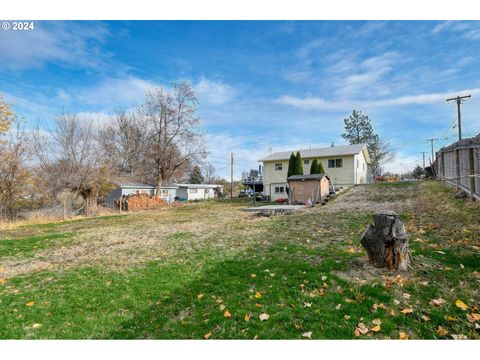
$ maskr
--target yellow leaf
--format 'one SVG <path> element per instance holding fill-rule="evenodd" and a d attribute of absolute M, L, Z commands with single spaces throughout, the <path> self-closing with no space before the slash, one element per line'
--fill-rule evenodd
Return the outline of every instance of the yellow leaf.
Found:
<path fill-rule="evenodd" d="M 35 324 L 32 324 L 31 328 L 35 329 L 41 327 L 42 325 L 38 323 L 33 323 Z"/>
<path fill-rule="evenodd" d="M 476 321 L 480 321 L 480 314 L 478 313 L 471 313 L 467 315 L 467 317 L 468 321 L 472 322 Z"/>
<path fill-rule="evenodd" d="M 0 278 L 0 285 L 4 285 L 7 281 L 8 280 L 4 278 Z"/>
<path fill-rule="evenodd" d="M 402 340 L 407 340 L 408 338 L 408 334 L 404 332 L 399 332 L 399 339 Z"/>
<path fill-rule="evenodd" d="M 457 319 L 457 318 L 450 316 L 446 315 L 448 316 L 445 316 L 445 319 L 449 321 L 456 321 Z"/>
<path fill-rule="evenodd" d="M 468 310 L 469 307 L 462 301 L 458 299 L 455 301 L 455 305 L 459 308 L 465 311 Z"/>
<path fill-rule="evenodd" d="M 209 332 L 202 337 L 205 339 L 209 339 L 211 337 L 212 333 L 213 332 Z"/>
<path fill-rule="evenodd" d="M 254 273 L 252 273 L 251 276 L 252 278 L 256 278 L 257 275 Z"/>
<path fill-rule="evenodd" d="M 263 313 L 259 315 L 259 319 L 262 321 L 265 321 L 269 319 L 269 315 L 267 313 Z"/>
<path fill-rule="evenodd" d="M 33 301 L 29 301 L 31 302 L 27 302 L 25 305 L 29 307 L 31 307 L 36 303 Z"/>
<path fill-rule="evenodd" d="M 446 336 L 448 334 L 448 330 L 441 326 L 438 326 L 437 331 L 436 331 L 438 335 L 442 336 Z"/>
<path fill-rule="evenodd" d="M 251 317 L 252 316 L 248 313 L 247 313 L 244 318 L 246 322 L 250 321 Z"/>
<path fill-rule="evenodd" d="M 410 308 L 403 308 L 405 309 L 401 310 L 401 313 L 405 314 L 405 315 L 413 312 L 414 311 Z"/>
<path fill-rule="evenodd" d="M 204 295 L 204 294 L 201 293 L 197 295 L 198 300 L 199 299 L 202 299 Z"/>
<path fill-rule="evenodd" d="M 379 332 L 381 329 L 380 325 L 378 325 L 374 326 L 372 329 L 371 327 L 371 331 L 375 332 Z"/>
<path fill-rule="evenodd" d="M 258 299 L 262 297 L 262 294 L 260 292 L 256 292 L 255 297 L 256 298 Z"/>
<path fill-rule="evenodd" d="M 224 317 L 231 318 L 232 315 L 231 314 L 227 309 L 224 313 Z"/>

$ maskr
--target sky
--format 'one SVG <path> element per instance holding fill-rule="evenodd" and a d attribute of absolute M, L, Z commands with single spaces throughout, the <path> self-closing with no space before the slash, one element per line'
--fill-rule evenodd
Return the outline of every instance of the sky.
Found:
<path fill-rule="evenodd" d="M 236 179 L 245 171 L 259 166 L 257 160 L 271 152 L 346 144 L 341 137 L 345 119 L 355 109 L 369 116 L 375 131 L 392 145 L 396 158 L 384 166 L 388 170 L 401 170 L 421 163 L 423 150 L 430 158 L 430 144 L 426 139 L 437 138 L 435 149 L 456 141 L 456 105 L 445 101 L 447 97 L 469 94 L 473 97 L 462 105 L 462 125 L 465 137 L 480 134 L 480 22 L 458 21 L 139 21 L 41 21 L 30 31 L 0 31 L 0 92 L 29 127 L 40 127 L 48 131 L 55 117 L 64 112 L 99 114 L 98 121 L 105 121 L 119 109 L 130 109 L 141 103 L 148 88 L 157 85 L 168 86 L 175 81 L 190 81 L 199 99 L 198 113 L 202 121 L 202 131 L 207 138 L 208 160 L 222 177 L 229 177 L 230 152 L 234 152 Z"/>

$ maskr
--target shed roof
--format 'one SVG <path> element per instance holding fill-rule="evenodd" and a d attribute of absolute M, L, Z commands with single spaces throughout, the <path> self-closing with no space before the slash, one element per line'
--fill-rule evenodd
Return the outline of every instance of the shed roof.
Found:
<path fill-rule="evenodd" d="M 299 150 L 300 154 L 303 159 L 319 157 L 326 157 L 348 155 L 354 155 L 358 154 L 363 151 L 366 158 L 367 163 L 371 162 L 370 161 L 366 144 L 355 144 L 353 145 L 337 146 L 321 148 Z M 276 152 L 257 161 L 265 162 L 266 161 L 285 160 L 289 160 L 291 153 L 296 153 L 297 150 L 292 151 Z"/>
<path fill-rule="evenodd" d="M 151 189 L 155 189 L 156 185 L 134 180 L 116 180 L 112 181 L 112 183 L 120 187 L 125 188 L 136 188 Z"/>
<path fill-rule="evenodd" d="M 328 179 L 329 179 L 328 175 L 324 174 L 311 174 L 309 175 L 293 175 L 287 178 L 287 181 L 295 181 L 314 180 L 320 180 L 324 177 L 326 177 Z"/>
<path fill-rule="evenodd" d="M 223 188 L 223 185 L 213 184 L 174 184 L 178 187 L 183 188 L 191 188 L 204 189 L 208 189 Z"/>

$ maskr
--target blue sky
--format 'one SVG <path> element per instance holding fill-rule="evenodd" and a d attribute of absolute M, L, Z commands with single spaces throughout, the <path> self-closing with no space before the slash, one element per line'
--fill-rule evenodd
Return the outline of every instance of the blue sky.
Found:
<path fill-rule="evenodd" d="M 455 139 L 456 105 L 444 101 L 451 95 L 471 93 L 473 98 L 463 106 L 463 126 L 466 137 L 480 131 L 480 22 L 445 21 L 370 21 L 263 21 L 175 21 L 53 22 L 36 22 L 36 30 L 27 32 L 0 31 L 0 91 L 31 127 L 38 124 L 47 129 L 54 117 L 62 112 L 99 113 L 105 121 L 118 108 L 130 108 L 141 102 L 146 88 L 156 84 L 168 85 L 176 79 L 188 80 L 194 85 L 200 101 L 199 111 L 204 131 L 208 139 L 209 159 L 221 176 L 228 176 L 229 152 L 234 151 L 236 159 L 236 178 L 244 171 L 257 166 L 256 160 L 267 154 L 270 147 L 275 151 L 342 144 L 343 119 L 354 109 L 361 110 L 371 117 L 375 129 L 390 142 L 396 151 L 396 158 L 387 168 L 409 167 L 421 161 L 421 151 L 430 151 L 426 138 L 445 138 L 436 145 L 447 144 Z"/>

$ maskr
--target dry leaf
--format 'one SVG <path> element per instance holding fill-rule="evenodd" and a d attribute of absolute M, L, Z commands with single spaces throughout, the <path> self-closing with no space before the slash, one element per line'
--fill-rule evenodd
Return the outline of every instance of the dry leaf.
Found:
<path fill-rule="evenodd" d="M 252 278 L 256 278 L 257 275 L 254 273 L 252 273 L 251 276 Z"/>
<path fill-rule="evenodd" d="M 340 304 L 338 304 L 335 308 L 336 310 L 340 310 L 342 305 Z"/>
<path fill-rule="evenodd" d="M 455 317 L 451 317 L 453 316 L 446 315 L 445 318 L 446 320 L 451 321 L 457 321 L 457 318 Z"/>
<path fill-rule="evenodd" d="M 262 321 L 265 321 L 269 319 L 269 315 L 267 313 L 263 313 L 259 315 L 259 319 Z"/>
<path fill-rule="evenodd" d="M 4 285 L 7 281 L 8 280 L 4 278 L 0 278 L 0 285 Z"/>
<path fill-rule="evenodd" d="M 432 299 L 429 303 L 430 305 L 439 307 L 445 304 L 445 300 L 440 298 L 438 299 Z"/>
<path fill-rule="evenodd" d="M 344 319 L 347 320 L 348 320 L 352 317 L 348 315 L 344 315 Z"/>
<path fill-rule="evenodd" d="M 390 309 L 389 313 L 391 317 L 392 315 L 392 317 L 395 316 L 395 310 L 394 309 Z"/>
<path fill-rule="evenodd" d="M 382 322 L 381 319 L 377 318 L 373 320 L 372 319 L 372 323 L 375 325 L 381 325 Z"/>
<path fill-rule="evenodd" d="M 308 332 L 306 332 L 302 334 L 302 338 L 303 337 L 311 339 L 312 332 L 310 331 Z"/>
<path fill-rule="evenodd" d="M 327 276 L 322 276 L 321 279 L 322 281 L 326 281 L 327 280 Z"/>
<path fill-rule="evenodd" d="M 224 313 L 224 317 L 231 318 L 232 315 L 231 314 L 227 309 Z"/>
<path fill-rule="evenodd" d="M 359 322 L 356 329 L 360 334 L 364 334 L 368 333 L 369 329 L 361 322 Z"/>
<path fill-rule="evenodd" d="M 401 304 L 399 303 L 401 302 L 396 299 L 394 299 L 393 302 L 397 305 Z"/>
<path fill-rule="evenodd" d="M 405 309 L 401 310 L 401 313 L 405 314 L 405 315 L 413 312 L 414 311 L 410 308 L 403 308 Z"/>
<path fill-rule="evenodd" d="M 246 322 L 250 321 L 251 317 L 252 316 L 248 313 L 247 313 L 244 318 Z"/>
<path fill-rule="evenodd" d="M 206 334 L 202 337 L 205 339 L 209 339 L 211 337 L 212 333 L 213 332 L 210 332 Z"/>
<path fill-rule="evenodd" d="M 308 307 L 309 309 L 312 305 L 312 303 L 306 303 L 305 301 L 304 306 L 306 309 Z"/>
<path fill-rule="evenodd" d="M 404 332 L 399 332 L 399 339 L 402 340 L 407 340 L 408 338 L 408 334 Z"/>
<path fill-rule="evenodd" d="M 442 336 L 446 336 L 448 334 L 448 330 L 441 326 L 438 326 L 437 331 L 436 331 L 438 335 Z"/>
<path fill-rule="evenodd" d="M 455 305 L 459 308 L 465 311 L 468 310 L 468 306 L 462 301 L 458 299 L 455 301 Z"/>
<path fill-rule="evenodd" d="M 223 311 L 225 309 L 225 305 L 223 304 L 220 305 L 220 310 Z"/>
<path fill-rule="evenodd" d="M 374 332 L 379 332 L 381 329 L 380 325 L 375 325 L 377 326 L 372 327 L 370 330 Z"/>
<path fill-rule="evenodd" d="M 470 322 L 480 321 L 480 314 L 476 313 L 469 313 L 471 314 L 467 314 L 467 320 Z"/>
<path fill-rule="evenodd" d="M 202 299 L 204 295 L 204 294 L 201 293 L 197 295 L 198 300 L 199 299 Z"/>
<path fill-rule="evenodd" d="M 30 307 L 31 307 L 36 303 L 33 301 L 29 301 L 31 302 L 28 302 L 24 305 Z"/>
<path fill-rule="evenodd" d="M 261 304 L 257 303 L 255 305 L 256 308 L 260 308 L 263 306 Z"/>
<path fill-rule="evenodd" d="M 351 303 L 355 301 L 354 300 L 349 298 L 345 298 L 345 302 L 347 303 Z"/>
<path fill-rule="evenodd" d="M 480 330 L 480 325 L 476 323 L 475 324 L 475 330 Z"/>
<path fill-rule="evenodd" d="M 294 325 L 296 329 L 296 330 L 300 330 L 302 328 L 301 324 L 294 323 Z"/>
<path fill-rule="evenodd" d="M 262 294 L 260 292 L 256 292 L 255 297 L 256 298 L 258 299 L 262 297 Z"/>
<path fill-rule="evenodd" d="M 42 325 L 38 323 L 33 323 L 35 324 L 32 324 L 31 328 L 35 329 L 41 327 Z"/>
<path fill-rule="evenodd" d="M 455 340 L 468 340 L 468 337 L 466 335 L 460 334 L 452 334 L 451 337 Z"/>
<path fill-rule="evenodd" d="M 403 293 L 403 297 L 406 299 L 410 299 L 411 295 L 408 293 Z"/>
<path fill-rule="evenodd" d="M 426 315 L 422 315 L 421 317 L 424 321 L 428 321 L 431 319 Z"/>

